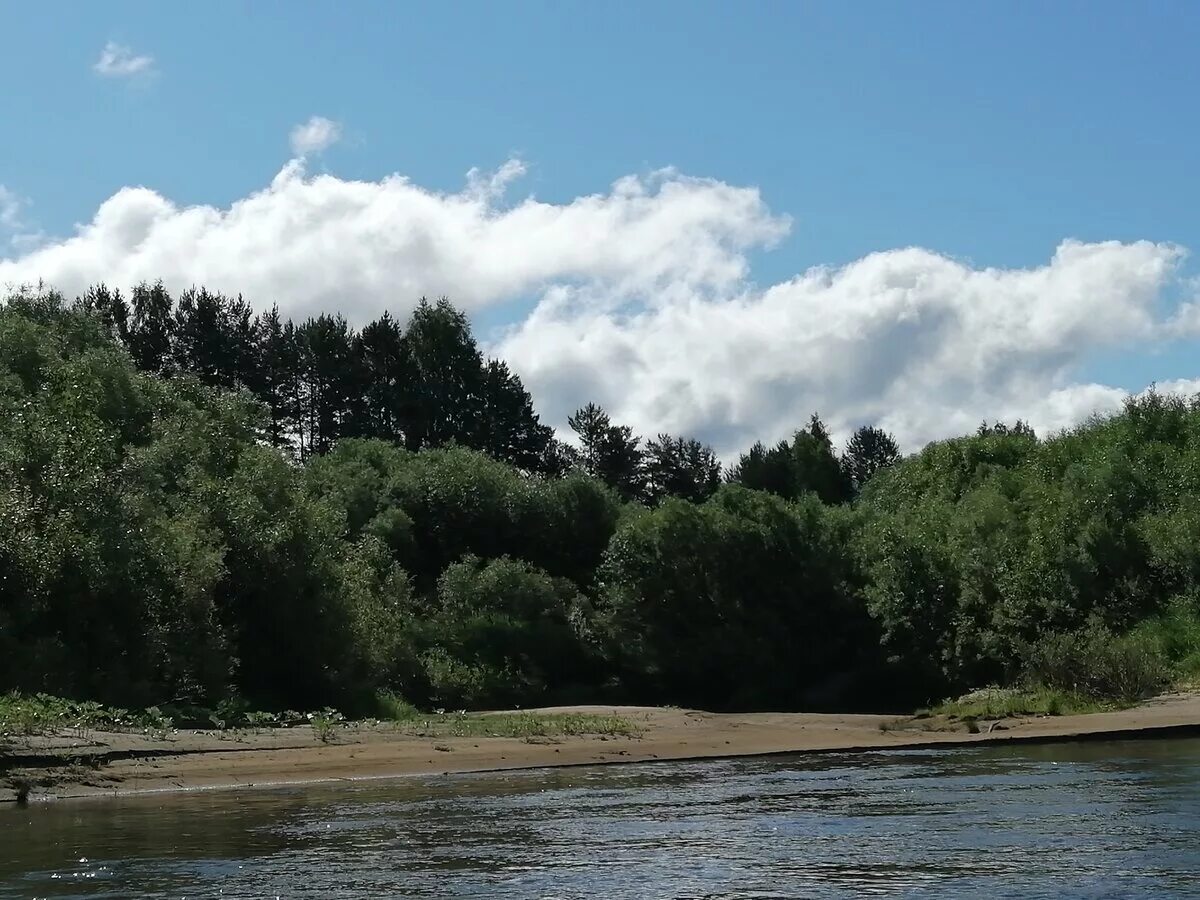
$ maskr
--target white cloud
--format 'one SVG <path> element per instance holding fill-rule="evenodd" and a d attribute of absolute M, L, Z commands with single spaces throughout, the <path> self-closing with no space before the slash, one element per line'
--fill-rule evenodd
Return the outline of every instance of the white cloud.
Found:
<path fill-rule="evenodd" d="M 0 183 L 0 239 L 5 239 L 17 252 L 27 252 L 37 246 L 45 238 L 42 233 L 34 229 L 26 220 L 23 212 L 28 202 Z"/>
<path fill-rule="evenodd" d="M 1190 290 L 1190 298 L 1181 302 L 1170 320 L 1169 326 L 1176 336 L 1181 338 L 1200 337 L 1200 279 L 1194 278 L 1187 281 L 1187 286 Z"/>
<path fill-rule="evenodd" d="M 726 454 L 756 439 L 782 438 L 818 409 L 836 434 L 843 437 L 858 424 L 875 423 L 890 429 L 910 449 L 934 438 L 972 430 L 983 419 L 1028 419 L 1041 431 L 1060 429 L 1099 409 L 1113 409 L 1125 394 L 1116 388 L 1071 382 L 1072 372 L 1097 348 L 1157 340 L 1167 329 L 1154 313 L 1162 289 L 1173 278 L 1182 250 L 1150 242 L 1084 244 L 1066 240 L 1046 265 L 1028 269 L 977 269 L 929 251 L 913 248 L 873 254 L 840 269 L 817 269 L 762 291 L 745 290 L 735 296 L 682 296 L 670 304 L 613 312 L 572 288 L 547 297 L 498 348 L 540 396 L 546 412 L 557 418 L 581 396 L 592 396 L 635 427 L 706 435 Z"/>
<path fill-rule="evenodd" d="M 321 116 L 312 116 L 308 121 L 293 128 L 290 133 L 290 143 L 293 154 L 303 156 L 321 152 L 339 141 L 341 137 L 341 124 Z"/>
<path fill-rule="evenodd" d="M 127 78 L 132 76 L 149 74 L 153 70 L 154 60 L 152 56 L 135 54 L 130 47 L 109 41 L 102 50 L 99 58 L 93 66 L 93 71 L 104 77 Z"/>
<path fill-rule="evenodd" d="M 470 311 L 513 304 L 524 315 L 492 347 L 522 374 L 546 420 L 561 426 L 570 410 L 592 399 L 644 434 L 661 430 L 702 436 L 727 455 L 758 439 L 780 439 L 818 409 L 839 437 L 867 421 L 892 429 L 907 447 L 973 429 L 981 419 L 1027 419 L 1041 431 L 1066 427 L 1096 410 L 1116 409 L 1125 393 L 1117 387 L 1079 381 L 1076 374 L 1092 354 L 1106 347 L 1151 346 L 1181 333 L 1180 318 L 1161 310 L 1184 253 L 1170 244 L 1064 241 L 1044 264 L 1026 268 L 987 270 L 918 247 L 875 253 L 840 268 L 819 268 L 761 289 L 750 280 L 748 253 L 777 243 L 789 230 L 790 220 L 769 210 L 757 190 L 665 171 L 619 179 L 608 191 L 560 203 L 505 199 L 525 168 L 513 160 L 492 174 L 472 170 L 459 193 L 430 192 L 397 175 L 369 183 L 307 173 L 302 160 L 294 160 L 264 189 L 225 208 L 179 206 L 146 187 L 116 192 L 74 236 L 0 263 L 0 284 L 45 281 L 72 295 L 99 281 L 124 286 L 161 277 L 173 291 L 195 284 L 243 294 L 262 307 L 277 301 L 285 314 L 298 318 L 333 309 L 361 324 L 388 307 L 402 316 L 420 295 L 447 295 Z"/>
<path fill-rule="evenodd" d="M 1200 378 L 1194 379 L 1174 379 L 1155 384 L 1155 389 L 1161 394 L 1175 394 L 1190 397 L 1200 396 Z"/>
<path fill-rule="evenodd" d="M 8 189 L 4 185 L 0 185 L 0 228 L 7 230 L 12 230 L 19 227 L 22 201 L 15 193 Z"/>
<path fill-rule="evenodd" d="M 215 289 L 241 292 L 265 305 L 275 301 L 292 316 L 304 316 L 326 309 L 341 309 L 351 320 L 363 322 L 387 307 L 406 309 L 422 294 L 450 296 L 469 310 L 532 294 L 553 283 L 589 283 L 613 297 L 735 287 L 747 274 L 746 250 L 784 235 L 788 220 L 771 215 L 756 190 L 667 173 L 619 180 L 609 192 L 554 205 L 531 199 L 505 206 L 500 191 L 520 170 L 510 162 L 492 177 L 475 173 L 461 193 L 434 193 L 395 175 L 376 182 L 345 181 L 328 175 L 308 176 L 302 161 L 292 161 L 263 190 L 222 209 L 206 206 L 179 207 L 151 189 L 126 187 L 109 198 L 74 236 L 17 259 L 0 261 L 0 283 L 45 280 L 72 294 L 99 280 L 122 285 L 161 277 L 173 290 L 204 282 Z"/>

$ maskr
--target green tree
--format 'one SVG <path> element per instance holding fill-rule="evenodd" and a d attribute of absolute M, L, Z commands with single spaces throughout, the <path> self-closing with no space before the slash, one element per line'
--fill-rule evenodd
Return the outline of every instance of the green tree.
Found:
<path fill-rule="evenodd" d="M 128 344 L 130 308 L 119 289 L 111 291 L 102 283 L 89 288 L 80 299 L 80 306 L 86 312 L 95 314 L 115 340 L 123 344 Z"/>
<path fill-rule="evenodd" d="M 482 357 L 473 338 L 467 318 L 444 298 L 433 305 L 423 298 L 411 316 L 403 337 L 404 349 L 412 373 L 404 432 L 406 447 L 411 450 L 441 446 L 452 441 L 473 445 L 472 437 L 477 431 L 483 401 L 484 373 Z"/>
<path fill-rule="evenodd" d="M 722 467 L 712 448 L 696 440 L 659 434 L 656 439 L 648 441 L 644 453 L 645 495 L 650 504 L 657 504 L 668 497 L 676 497 L 700 503 L 713 494 L 721 484 Z"/>
<path fill-rule="evenodd" d="M 252 309 L 241 297 L 232 298 L 200 288 L 182 292 L 175 305 L 172 346 L 175 369 L 196 377 L 206 384 L 226 388 L 242 385 L 255 385 L 258 374 L 258 356 L 256 352 Z"/>
<path fill-rule="evenodd" d="M 351 432 L 357 437 L 373 437 L 396 442 L 403 442 L 406 395 L 411 388 L 411 373 L 400 327 L 386 311 L 382 316 L 364 327 L 354 340 L 354 354 L 358 362 L 358 374 L 361 379 Z"/>
<path fill-rule="evenodd" d="M 260 406 L 244 392 L 215 390 L 186 375 L 165 379 L 138 372 L 113 341 L 107 322 L 81 306 L 66 310 L 58 297 L 17 298 L 0 308 L 0 646 L 0 689 L 41 690 L 129 705 L 176 699 L 211 702 L 236 692 L 268 705 L 352 704 L 399 672 L 377 662 L 396 655 L 398 626 L 383 627 L 401 613 L 405 581 L 389 558 L 343 539 L 344 519 L 337 510 L 310 497 L 294 468 L 261 443 Z"/>
<path fill-rule="evenodd" d="M 840 503 L 850 498 L 850 485 L 835 454 L 827 431 L 818 416 L 814 414 L 807 429 L 796 432 L 791 442 L 782 441 L 770 449 L 757 442 L 730 470 L 729 480 L 748 488 L 770 492 L 786 499 L 796 499 L 806 492 L 813 492 L 825 503 Z"/>
<path fill-rule="evenodd" d="M 142 283 L 135 287 L 132 293 L 132 318 L 129 325 L 127 342 L 130 353 L 139 369 L 156 374 L 167 374 L 172 371 L 174 334 L 173 301 L 162 282 L 158 281 L 153 285 Z"/>
<path fill-rule="evenodd" d="M 639 446 L 641 438 L 633 435 L 631 427 L 613 425 L 608 414 L 596 404 L 590 402 L 568 418 L 568 424 L 577 434 L 581 443 L 580 464 L 586 473 L 606 483 L 627 500 L 641 497 L 644 488 L 643 456 Z"/>
<path fill-rule="evenodd" d="M 846 478 L 856 493 L 861 491 L 868 481 L 880 471 L 895 464 L 901 457 L 899 448 L 893 436 L 887 432 L 874 426 L 862 426 L 853 433 L 842 456 L 842 467 Z"/>
<path fill-rule="evenodd" d="M 252 388 L 256 396 L 265 404 L 268 413 L 266 432 L 267 441 L 275 448 L 291 448 L 296 445 L 300 422 L 300 355 L 295 328 L 291 322 L 282 323 L 277 305 L 272 307 L 269 311 L 256 317 L 253 326 L 254 353 L 257 361 Z"/>
<path fill-rule="evenodd" d="M 357 381 L 354 370 L 353 333 L 343 317 L 322 314 L 305 322 L 296 329 L 296 340 L 299 353 L 301 438 L 300 449 L 302 458 L 327 453 L 347 429 Z"/>
<path fill-rule="evenodd" d="M 474 708 L 493 708 L 549 702 L 556 695 L 593 677 L 597 661 L 583 638 L 582 622 L 586 606 L 574 585 L 520 561 L 503 558 L 485 561 L 469 556 L 447 568 L 438 581 L 438 609 L 425 631 L 433 645 L 423 655 L 433 698 L 439 705 Z"/>
<path fill-rule="evenodd" d="M 472 444 L 495 458 L 509 463 L 527 472 L 543 471 L 548 467 L 547 453 L 553 434 L 552 429 L 542 424 L 533 408 L 532 400 L 518 376 L 510 371 L 505 363 L 491 359 L 485 368 L 477 434 Z"/>
<path fill-rule="evenodd" d="M 829 543 L 822 506 L 812 497 L 791 505 L 771 495 L 726 485 L 701 505 L 670 499 L 653 511 L 624 521 L 611 543 L 600 575 L 605 590 L 600 600 L 599 621 L 620 671 L 640 699 L 723 707 L 793 704 L 823 676 L 848 664 L 866 618 L 844 585 L 849 563 L 847 548 Z"/>

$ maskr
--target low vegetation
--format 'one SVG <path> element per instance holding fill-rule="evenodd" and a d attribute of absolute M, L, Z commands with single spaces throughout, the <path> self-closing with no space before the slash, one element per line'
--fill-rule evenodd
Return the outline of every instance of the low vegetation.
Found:
<path fill-rule="evenodd" d="M 0 697 L 0 739 L 70 732 L 83 735 L 95 732 L 139 732 L 153 735 L 166 733 L 176 727 L 206 728 L 223 731 L 259 730 L 310 726 L 315 738 L 322 743 L 332 743 L 343 730 L 382 727 L 421 737 L 449 738 L 470 737 L 553 738 L 586 735 L 636 737 L 643 731 L 632 719 L 623 716 L 576 713 L 520 712 L 479 713 L 434 711 L 425 713 L 387 694 L 379 703 L 380 717 L 354 721 L 329 708 L 304 714 L 293 711 L 274 713 L 227 707 L 220 710 L 186 710 L 181 718 L 182 726 L 158 708 L 134 711 L 106 707 L 94 702 L 78 703 L 43 694 L 23 696 L 14 692 Z"/>
<path fill-rule="evenodd" d="M 158 731 L 171 729 L 173 722 L 156 707 L 134 711 L 104 706 L 95 702 L 77 702 L 42 694 L 24 696 L 16 692 L 0 695 L 0 736 L 30 736 L 66 731 L 81 733 L 97 731 Z"/>
<path fill-rule="evenodd" d="M 1076 693 L 1042 687 L 1023 689 L 983 689 L 918 712 L 918 718 L 939 717 L 962 720 L 991 720 L 1011 717 L 1072 715 L 1117 708 L 1122 704 L 1089 698 Z"/>
<path fill-rule="evenodd" d="M 638 737 L 643 731 L 633 719 L 622 716 L 586 714 L 544 713 L 503 713 L 477 714 L 458 712 L 459 713 L 423 714 L 396 723 L 397 727 L 406 733 L 427 737 L 471 737 L 558 738 L 574 736 L 605 736 Z"/>

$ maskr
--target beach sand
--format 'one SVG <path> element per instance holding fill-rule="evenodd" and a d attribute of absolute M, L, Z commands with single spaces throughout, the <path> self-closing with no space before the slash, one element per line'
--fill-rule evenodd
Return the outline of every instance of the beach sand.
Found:
<path fill-rule="evenodd" d="M 92 732 L 11 738 L 0 754 L 0 801 L 15 800 L 19 782 L 32 784 L 29 800 L 225 788 L 258 788 L 299 783 L 585 765 L 781 754 L 889 749 L 982 743 L 1163 736 L 1200 733 L 1200 693 L 1169 694 L 1126 710 L 1070 716 L 1003 719 L 989 732 L 989 722 L 979 722 L 980 733 L 970 734 L 962 725 L 887 716 L 802 713 L 715 714 L 701 711 L 637 707 L 588 706 L 529 711 L 541 713 L 568 712 L 622 716 L 637 726 L 638 736 L 593 735 L 556 738 L 462 737 L 420 737 L 386 724 L 340 728 L 332 741 L 323 744 L 310 727 L 233 732 L 177 731 L 164 735 Z"/>

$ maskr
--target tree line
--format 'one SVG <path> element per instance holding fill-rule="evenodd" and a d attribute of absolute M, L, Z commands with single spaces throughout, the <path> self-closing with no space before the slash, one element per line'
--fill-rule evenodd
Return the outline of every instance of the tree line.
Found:
<path fill-rule="evenodd" d="M 568 419 L 580 446 L 559 441 L 540 420 L 520 377 L 501 360 L 483 358 L 466 316 L 446 299 L 420 301 L 403 327 L 388 311 L 358 331 L 339 314 L 322 314 L 297 323 L 282 318 L 277 306 L 260 315 L 242 298 L 194 287 L 173 298 L 161 282 L 137 285 L 126 295 L 101 283 L 75 301 L 81 309 L 94 314 L 141 371 L 161 376 L 190 375 L 212 388 L 246 388 L 265 406 L 264 440 L 304 462 L 348 438 L 376 438 L 413 450 L 454 444 L 478 450 L 529 473 L 556 476 L 578 468 L 612 486 L 623 498 L 656 504 L 669 495 L 703 501 L 726 479 L 793 498 L 810 489 L 837 503 L 851 498 L 875 472 L 900 458 L 892 436 L 870 425 L 858 429 L 839 458 L 818 416 L 792 440 L 767 449 L 759 443 L 727 473 L 712 448 L 694 439 L 661 433 L 644 441 L 627 426 L 615 424 L 604 410 L 590 402 Z"/>
<path fill-rule="evenodd" d="M 911 704 L 980 685 L 1034 678 L 1077 686 L 1081 666 L 1103 659 L 1108 669 L 1087 684 L 1126 684 L 1145 659 L 1200 670 L 1200 591 L 1200 402 L 1155 394 L 1130 401 L 1124 412 L 1043 440 L 1024 424 L 994 423 L 901 460 L 890 435 L 861 428 L 839 454 L 817 415 L 785 442 L 754 445 L 725 471 L 709 446 L 665 433 L 645 441 L 590 403 L 570 417 L 578 445 L 561 443 L 539 419 L 517 374 L 479 353 L 465 316 L 446 301 L 420 304 L 402 328 L 387 314 L 359 331 L 327 314 L 295 324 L 201 288 L 172 298 L 157 284 L 122 295 L 99 286 L 72 302 L 50 292 L 18 291 L 0 306 L 0 689 L 47 692 L 126 705 L 244 699 L 263 707 L 370 709 L 379 692 L 394 691 L 414 703 L 459 708 L 618 700 L 725 708 L 846 708 Z"/>

